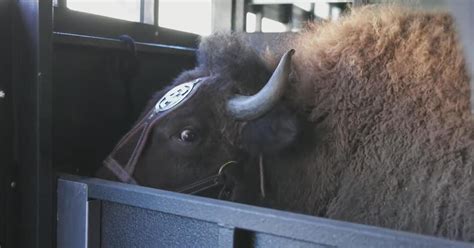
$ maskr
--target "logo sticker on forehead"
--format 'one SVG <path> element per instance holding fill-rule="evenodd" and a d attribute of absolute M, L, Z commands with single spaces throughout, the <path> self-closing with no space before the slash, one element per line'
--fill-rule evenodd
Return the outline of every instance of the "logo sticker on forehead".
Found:
<path fill-rule="evenodd" d="M 168 110 L 172 108 L 187 98 L 187 97 L 192 91 L 192 90 L 197 82 L 201 81 L 199 79 L 194 81 L 181 84 L 175 87 L 166 93 L 158 102 L 155 106 L 155 112 L 162 112 Z"/>

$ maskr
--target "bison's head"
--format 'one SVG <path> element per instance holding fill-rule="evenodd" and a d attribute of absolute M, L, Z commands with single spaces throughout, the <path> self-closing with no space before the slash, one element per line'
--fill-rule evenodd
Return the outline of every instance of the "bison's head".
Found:
<path fill-rule="evenodd" d="M 167 88 L 155 94 L 146 113 L 148 113 L 165 94 L 178 85 L 201 79 L 191 95 L 176 106 L 170 109 L 153 125 L 146 143 L 137 161 L 133 175 L 139 184 L 151 187 L 173 190 L 216 174 L 221 166 L 230 161 L 238 161 L 225 169 L 226 175 L 233 185 L 230 200 L 255 203 L 261 196 L 261 175 L 259 168 L 259 158 L 281 153 L 293 143 L 298 135 L 298 123 L 296 115 L 285 101 L 285 89 L 287 89 L 291 67 L 292 50 L 284 54 L 276 68 L 272 68 L 240 37 L 233 35 L 214 35 L 201 43 L 198 53 L 198 66 L 194 69 L 183 73 Z"/>

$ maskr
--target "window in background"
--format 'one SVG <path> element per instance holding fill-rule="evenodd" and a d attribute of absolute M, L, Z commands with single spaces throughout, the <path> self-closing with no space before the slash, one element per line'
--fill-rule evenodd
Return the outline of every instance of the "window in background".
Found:
<path fill-rule="evenodd" d="M 332 6 L 330 12 L 331 21 L 332 20 L 337 20 L 340 16 L 342 11 L 341 8 L 334 6 Z"/>
<path fill-rule="evenodd" d="M 136 0 L 67 0 L 67 7 L 73 10 L 75 10 L 95 14 L 109 17 L 131 21 L 136 22 L 140 22 L 140 2 L 142 1 Z"/>
<path fill-rule="evenodd" d="M 311 3 L 302 3 L 294 2 L 296 3 L 292 3 L 296 6 L 306 11 L 310 11 L 311 9 Z"/>
<path fill-rule="evenodd" d="M 201 35 L 208 35 L 211 33 L 212 11 L 212 0 L 159 0 L 158 26 Z M 139 0 L 67 0 L 67 7 L 73 10 L 85 12 L 115 18 L 135 22 L 140 22 L 140 14 L 141 4 L 144 3 L 144 23 L 153 24 L 153 1 L 147 0 L 143 1 Z"/>
<path fill-rule="evenodd" d="M 267 18 L 261 18 L 261 32 L 286 32 L 288 27 L 284 24 L 280 22 Z M 256 32 L 260 32 L 258 31 L 257 30 L 257 15 L 253 13 L 249 12 L 247 12 L 246 17 L 246 32 L 251 33 Z"/>
<path fill-rule="evenodd" d="M 287 30 L 286 26 L 282 23 L 268 18 L 262 18 L 262 32 L 284 32 Z"/>
<path fill-rule="evenodd" d="M 159 0 L 159 22 L 158 20 L 159 26 L 163 27 L 197 34 L 205 36 L 211 34 L 212 10 L 212 0 Z"/>
<path fill-rule="evenodd" d="M 330 4 L 322 2 L 317 2 L 315 3 L 314 14 L 315 16 L 324 19 L 329 19 L 330 11 Z"/>
<path fill-rule="evenodd" d="M 249 12 L 247 12 L 246 17 L 246 32 L 251 33 L 256 32 L 256 14 Z"/>

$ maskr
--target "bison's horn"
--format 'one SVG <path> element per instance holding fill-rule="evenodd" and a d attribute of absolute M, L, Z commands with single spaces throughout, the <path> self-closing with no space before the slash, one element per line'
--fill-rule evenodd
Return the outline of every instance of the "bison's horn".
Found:
<path fill-rule="evenodd" d="M 228 101 L 227 106 L 230 115 L 239 120 L 252 120 L 260 117 L 269 111 L 283 95 L 284 91 L 286 87 L 291 69 L 291 58 L 295 51 L 292 49 L 283 55 L 278 65 L 270 79 L 266 84 L 259 92 L 252 96 L 245 96 L 239 95 L 235 96 Z"/>

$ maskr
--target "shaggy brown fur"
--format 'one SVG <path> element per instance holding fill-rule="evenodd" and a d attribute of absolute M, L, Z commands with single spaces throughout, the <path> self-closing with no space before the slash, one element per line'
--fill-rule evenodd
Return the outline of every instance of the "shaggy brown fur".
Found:
<path fill-rule="evenodd" d="M 292 180 L 304 180 L 305 191 L 287 192 L 287 185 L 281 185 L 279 196 L 289 198 L 278 200 L 285 204 L 306 197 L 310 201 L 289 208 L 294 210 L 325 216 L 331 218 L 459 239 L 474 241 L 474 148 L 473 139 L 474 123 L 469 110 L 469 86 L 463 58 L 452 20 L 447 14 L 415 12 L 395 7 L 371 8 L 354 10 L 351 15 L 336 22 L 313 26 L 285 46 L 297 49 L 294 59 L 294 99 L 297 106 L 306 105 L 310 113 L 308 118 L 316 123 L 320 142 L 301 163 L 313 165 Z"/>
<path fill-rule="evenodd" d="M 174 85 L 201 77 L 209 76 L 193 97 L 171 112 L 154 127 L 152 137 L 138 162 L 134 176 L 143 185 L 172 190 L 215 173 L 222 161 L 237 160 L 244 171 L 239 175 L 235 174 L 235 186 L 231 200 L 259 204 L 259 199 L 247 196 L 259 191 L 258 166 L 258 154 L 264 154 L 267 194 L 264 202 L 267 206 L 342 220 L 474 242 L 474 123 L 469 110 L 469 87 L 463 59 L 451 19 L 447 14 L 415 12 L 393 7 L 370 8 L 354 10 L 351 15 L 336 22 L 314 25 L 294 39 L 289 39 L 266 53 L 265 60 L 261 59 L 241 35 L 215 34 L 202 41 L 198 54 L 198 67 L 183 73 L 174 81 Z M 229 116 L 225 107 L 229 98 L 237 94 L 250 95 L 261 89 L 284 50 L 295 48 L 291 87 L 284 99 L 271 111 L 259 119 L 241 122 Z M 178 137 L 182 130 L 194 130 L 199 142 L 184 142 Z M 149 107 L 153 106 L 169 88 L 156 94 Z"/>

